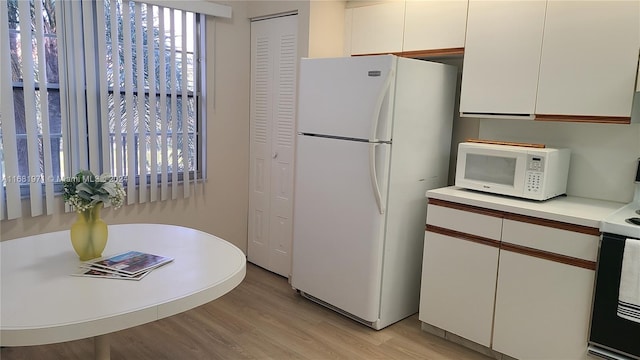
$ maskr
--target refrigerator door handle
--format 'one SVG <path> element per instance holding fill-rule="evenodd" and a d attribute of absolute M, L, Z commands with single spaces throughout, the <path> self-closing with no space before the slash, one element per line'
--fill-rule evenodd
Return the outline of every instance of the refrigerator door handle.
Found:
<path fill-rule="evenodd" d="M 369 143 L 369 158 L 370 164 L 369 168 L 370 172 L 370 178 L 373 189 L 374 194 L 379 211 L 381 215 L 385 213 L 385 207 L 382 202 L 380 188 L 378 183 L 376 167 L 376 147 L 382 143 Z"/>
<path fill-rule="evenodd" d="M 369 138 L 369 142 L 378 142 L 377 133 L 380 115 L 385 95 L 387 94 L 390 88 L 391 82 L 394 77 L 395 70 L 391 69 L 387 74 L 387 76 L 376 101 L 374 110 L 375 109 L 372 120 L 371 129 L 371 134 Z"/>

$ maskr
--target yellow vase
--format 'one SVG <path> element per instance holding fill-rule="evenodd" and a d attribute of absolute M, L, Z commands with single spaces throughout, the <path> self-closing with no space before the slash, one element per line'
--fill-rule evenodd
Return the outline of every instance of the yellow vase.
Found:
<path fill-rule="evenodd" d="M 89 260 L 100 257 L 107 243 L 108 233 L 107 224 L 100 218 L 100 214 L 103 204 L 99 203 L 92 208 L 82 212 L 77 213 L 77 218 L 70 230 L 71 243 L 75 251 L 78 255 L 81 261 Z"/>

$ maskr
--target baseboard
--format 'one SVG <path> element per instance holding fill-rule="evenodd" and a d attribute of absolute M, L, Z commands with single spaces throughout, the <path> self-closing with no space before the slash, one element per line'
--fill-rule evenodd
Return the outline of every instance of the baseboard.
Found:
<path fill-rule="evenodd" d="M 455 334 L 442 329 L 433 325 L 427 323 L 421 322 L 421 330 L 423 331 L 442 338 L 489 357 L 498 360 L 517 360 L 509 356 L 498 352 L 483 345 L 479 344 Z"/>

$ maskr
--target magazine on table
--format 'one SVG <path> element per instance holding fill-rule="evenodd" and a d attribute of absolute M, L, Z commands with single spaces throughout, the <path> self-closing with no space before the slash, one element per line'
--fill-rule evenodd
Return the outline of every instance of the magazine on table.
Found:
<path fill-rule="evenodd" d="M 139 275 L 141 273 L 146 272 L 173 261 L 173 258 L 136 251 L 129 251 L 123 253 L 107 257 L 100 258 L 83 263 L 82 267 L 86 268 L 99 269 L 104 271 L 113 272 L 124 275 L 129 276 Z"/>
<path fill-rule="evenodd" d="M 89 267 L 81 267 L 77 273 L 71 274 L 73 276 L 83 276 L 88 277 L 107 278 L 113 279 L 134 280 L 139 280 L 145 277 L 151 270 L 141 272 L 135 275 L 128 275 L 114 271 L 108 271 L 104 269 L 101 269 Z"/>
<path fill-rule="evenodd" d="M 83 271 L 92 270 L 96 271 L 91 275 L 95 275 L 106 274 L 100 277 L 108 277 L 107 274 L 111 274 L 116 275 L 120 277 L 126 277 L 128 278 L 137 277 L 142 274 L 148 274 L 152 269 L 134 274 L 129 274 L 125 273 L 115 270 L 102 267 L 94 266 L 88 263 L 81 263 L 80 266 L 79 272 L 81 275 Z"/>

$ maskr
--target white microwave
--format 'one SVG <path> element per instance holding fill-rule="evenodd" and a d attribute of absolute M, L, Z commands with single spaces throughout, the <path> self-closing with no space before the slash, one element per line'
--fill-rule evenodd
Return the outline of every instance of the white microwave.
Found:
<path fill-rule="evenodd" d="M 455 185 L 464 188 L 498 194 L 536 200 L 545 200 L 566 193 L 570 156 L 570 149 L 539 148 L 519 146 L 481 143 L 464 142 L 459 144 L 456 167 Z"/>

